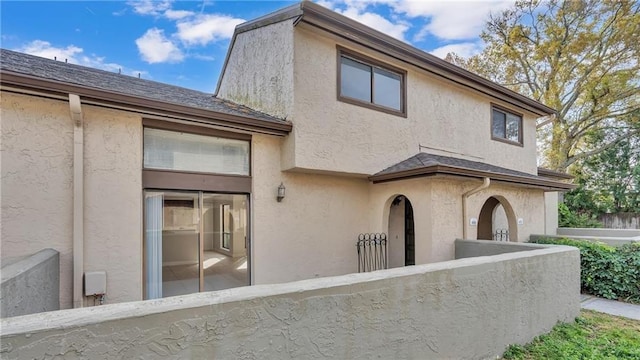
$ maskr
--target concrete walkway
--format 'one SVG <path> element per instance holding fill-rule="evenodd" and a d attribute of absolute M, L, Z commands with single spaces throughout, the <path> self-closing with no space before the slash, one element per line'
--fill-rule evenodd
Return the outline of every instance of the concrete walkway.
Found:
<path fill-rule="evenodd" d="M 583 294 L 581 297 L 581 305 L 582 309 L 586 309 L 604 313 L 628 318 L 638 320 L 640 320 L 640 305 L 631 304 L 612 300 L 605 299 Z"/>

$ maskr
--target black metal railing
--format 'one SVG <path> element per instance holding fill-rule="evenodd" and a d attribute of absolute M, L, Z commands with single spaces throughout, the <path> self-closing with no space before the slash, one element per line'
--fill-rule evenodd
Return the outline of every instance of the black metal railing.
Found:
<path fill-rule="evenodd" d="M 367 233 L 358 235 L 358 240 L 356 244 L 358 257 L 358 272 L 368 272 L 383 269 L 387 269 L 387 235 L 383 233 Z"/>
<path fill-rule="evenodd" d="M 508 242 L 509 240 L 509 233 L 508 229 L 497 229 L 495 233 L 493 235 L 493 239 L 496 241 L 501 241 Z"/>

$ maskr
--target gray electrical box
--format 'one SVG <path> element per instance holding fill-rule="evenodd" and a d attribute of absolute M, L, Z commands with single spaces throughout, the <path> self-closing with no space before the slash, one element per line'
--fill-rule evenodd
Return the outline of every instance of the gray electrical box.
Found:
<path fill-rule="evenodd" d="M 106 294 L 106 271 L 94 271 L 92 272 L 85 272 L 84 279 L 84 284 L 85 296 L 89 296 L 100 295 Z"/>

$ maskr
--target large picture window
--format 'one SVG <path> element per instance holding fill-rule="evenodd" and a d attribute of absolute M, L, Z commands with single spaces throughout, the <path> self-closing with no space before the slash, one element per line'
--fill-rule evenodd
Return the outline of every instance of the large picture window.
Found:
<path fill-rule="evenodd" d="M 368 107 L 382 111 L 400 115 L 406 115 L 405 86 L 405 72 L 380 63 L 371 59 L 349 53 L 339 48 L 338 55 L 338 99 L 345 102 Z"/>
<path fill-rule="evenodd" d="M 151 128 L 144 128 L 144 169 L 153 169 L 237 175 L 249 175 L 249 141 L 232 139 Z"/>
<path fill-rule="evenodd" d="M 523 144 L 522 129 L 522 116 L 494 106 L 492 109 L 492 121 L 491 123 L 492 139 L 521 145 Z"/>

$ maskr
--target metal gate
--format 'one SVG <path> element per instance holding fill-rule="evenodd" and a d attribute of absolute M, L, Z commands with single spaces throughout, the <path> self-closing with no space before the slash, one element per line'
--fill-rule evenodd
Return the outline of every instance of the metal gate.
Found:
<path fill-rule="evenodd" d="M 384 233 L 367 233 L 358 235 L 358 240 L 356 244 L 358 257 L 358 272 L 366 272 L 384 269 L 387 269 L 387 235 Z"/>
<path fill-rule="evenodd" d="M 495 233 L 493 234 L 493 238 L 495 241 L 499 241 L 508 242 L 509 240 L 509 233 L 508 229 L 497 229 Z"/>

